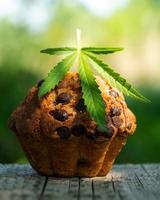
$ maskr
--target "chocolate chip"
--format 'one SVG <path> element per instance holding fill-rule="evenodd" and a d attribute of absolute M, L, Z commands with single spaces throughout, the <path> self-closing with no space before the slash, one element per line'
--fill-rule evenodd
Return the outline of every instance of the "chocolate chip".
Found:
<path fill-rule="evenodd" d="M 75 108 L 79 111 L 85 111 L 86 110 L 86 106 L 84 104 L 84 99 L 80 99 L 76 105 Z"/>
<path fill-rule="evenodd" d="M 98 136 L 104 136 L 105 133 L 102 131 L 100 130 L 102 129 L 96 128 L 95 135 Z"/>
<path fill-rule="evenodd" d="M 82 124 L 78 124 L 78 125 L 73 126 L 71 130 L 72 134 L 76 136 L 79 136 L 84 134 L 86 130 L 86 129 Z"/>
<path fill-rule="evenodd" d="M 77 164 L 80 165 L 82 165 L 88 163 L 86 159 L 84 158 L 80 158 L 82 159 L 79 159 Z"/>
<path fill-rule="evenodd" d="M 64 121 L 68 119 L 68 113 L 64 110 L 56 110 L 58 109 L 50 111 L 50 113 L 55 119 L 60 121 Z"/>
<path fill-rule="evenodd" d="M 64 139 L 68 139 L 70 136 L 71 135 L 70 132 L 69 128 L 65 126 L 61 126 L 63 127 L 60 127 L 56 129 L 57 133 L 60 137 L 60 138 Z"/>
<path fill-rule="evenodd" d="M 123 121 L 120 117 L 116 116 L 112 118 L 113 123 L 116 128 L 118 128 L 122 125 Z"/>
<path fill-rule="evenodd" d="M 112 90 L 109 91 L 109 94 L 114 97 L 118 97 L 119 96 L 118 92 L 112 89 Z"/>
<path fill-rule="evenodd" d="M 121 115 L 121 109 L 116 107 L 112 108 L 111 109 L 110 116 L 113 117 L 113 116 L 117 116 Z"/>
<path fill-rule="evenodd" d="M 65 93 L 60 93 L 56 99 L 56 102 L 59 103 L 64 103 L 62 104 L 69 103 L 70 102 L 71 96 L 69 94 Z"/>
<path fill-rule="evenodd" d="M 111 138 L 113 134 L 114 130 L 113 127 L 111 127 L 106 130 L 108 131 L 104 131 L 106 132 L 99 130 L 97 127 L 95 135 L 98 137 Z"/>
<path fill-rule="evenodd" d="M 37 83 L 37 86 L 40 87 L 44 81 L 44 79 L 43 79 L 41 80 Z"/>
<path fill-rule="evenodd" d="M 128 136 L 128 132 L 127 131 L 123 131 L 125 132 L 122 132 L 118 134 L 117 135 L 117 136 L 123 138 L 121 137 L 126 138 Z"/>
<path fill-rule="evenodd" d="M 97 139 L 97 135 L 94 133 L 92 133 L 88 132 L 87 134 L 86 132 L 86 137 L 89 139 L 93 140 Z"/>
<path fill-rule="evenodd" d="M 132 126 L 132 123 L 130 121 L 127 125 L 127 129 L 129 129 L 130 130 Z"/>
<path fill-rule="evenodd" d="M 106 133 L 105 134 L 105 138 L 111 138 L 112 137 L 114 132 L 114 128 L 113 127 L 109 127 Z"/>

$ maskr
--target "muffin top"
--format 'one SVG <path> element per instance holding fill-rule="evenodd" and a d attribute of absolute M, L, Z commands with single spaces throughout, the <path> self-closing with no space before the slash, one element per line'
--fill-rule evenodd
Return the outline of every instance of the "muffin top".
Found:
<path fill-rule="evenodd" d="M 93 139 L 102 138 L 111 138 L 113 134 L 119 134 L 123 136 L 129 135 L 133 133 L 136 127 L 136 120 L 134 114 L 129 110 L 122 94 L 116 89 L 110 85 L 108 81 L 105 81 L 98 76 L 94 76 L 101 92 L 102 97 L 105 104 L 106 116 L 106 126 L 109 128 L 107 133 L 102 132 L 97 126 L 96 122 L 92 119 L 87 111 L 84 101 L 82 97 L 82 92 L 78 73 L 72 72 L 68 72 L 62 81 L 50 92 L 46 94 L 43 98 L 39 99 L 38 96 L 38 87 L 42 84 L 43 80 L 41 81 L 35 86 L 30 89 L 25 99 L 17 108 L 12 114 L 10 119 L 9 126 L 12 130 L 18 134 L 44 134 L 51 138 L 55 138 L 67 139 L 71 137 L 78 137 L 85 134 L 89 138 Z"/>

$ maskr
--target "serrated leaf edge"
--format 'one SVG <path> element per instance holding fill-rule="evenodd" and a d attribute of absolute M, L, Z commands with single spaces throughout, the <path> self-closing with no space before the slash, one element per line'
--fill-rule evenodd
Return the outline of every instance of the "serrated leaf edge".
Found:
<path fill-rule="evenodd" d="M 101 73 L 98 69 L 94 64 L 92 65 L 97 72 L 100 73 L 103 78 L 108 79 L 110 80 L 111 84 L 117 88 L 125 94 L 129 96 L 131 96 L 139 100 L 146 102 L 150 102 L 147 98 L 142 95 L 129 83 L 124 78 L 120 76 L 120 74 L 116 72 L 108 65 L 104 63 L 100 60 L 93 56 L 89 54 L 86 54 L 93 62 L 101 68 Z M 123 85 L 120 81 L 120 80 L 123 81 Z M 124 85 L 127 84 L 128 86 Z M 131 90 L 132 88 L 132 92 Z M 104 69 L 105 68 L 107 69 Z M 116 76 L 118 77 L 115 77 Z"/>
<path fill-rule="evenodd" d="M 101 54 L 106 54 L 104 55 L 108 54 L 117 53 L 115 52 L 121 51 L 124 49 L 120 47 L 83 47 L 81 50 L 87 53 L 96 54 L 96 55 Z"/>
<path fill-rule="evenodd" d="M 39 52 L 42 53 L 43 53 L 51 55 L 61 55 L 73 52 L 77 50 L 76 48 L 72 47 L 59 47 L 55 48 L 49 48 L 43 49 Z M 52 51 L 54 52 L 51 52 Z"/>
<path fill-rule="evenodd" d="M 48 77 L 49 78 L 53 72 L 55 68 L 56 67 L 57 67 L 63 63 L 68 59 L 68 63 L 73 62 L 74 62 L 76 58 L 76 54 L 74 53 L 72 53 L 72 54 L 66 57 L 59 62 L 55 65 L 54 66 L 50 71 L 47 76 L 44 80 L 44 81 L 40 87 L 38 93 L 39 98 L 40 98 L 46 94 L 47 93 L 51 91 L 52 88 L 53 90 L 55 86 L 58 85 L 59 82 L 63 79 L 65 75 L 69 70 L 71 66 L 70 66 L 66 72 L 65 72 L 63 76 L 54 86 L 50 87 L 49 88 L 48 90 L 44 92 L 43 89 L 45 83 L 46 85 L 46 81 Z"/>

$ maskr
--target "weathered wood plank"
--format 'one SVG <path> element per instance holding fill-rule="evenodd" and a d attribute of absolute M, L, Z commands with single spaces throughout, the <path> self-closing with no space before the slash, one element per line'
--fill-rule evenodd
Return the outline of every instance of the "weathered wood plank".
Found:
<path fill-rule="evenodd" d="M 134 199 L 143 200 L 160 200 L 160 164 L 154 164 L 136 165 L 128 164 L 126 165 L 115 165 L 110 173 L 106 177 L 84 178 L 61 178 L 49 177 L 48 180 L 44 177 L 40 176 L 28 165 L 0 165 L 0 199 L 8 200 L 13 199 L 13 200 L 26 199 L 39 199 L 40 195 L 43 189 L 43 196 L 41 196 L 41 200 L 51 200 L 49 199 L 66 200 L 107 200 L 105 199 L 114 200 L 136 200 Z"/>
<path fill-rule="evenodd" d="M 31 176 L 39 176 L 35 170 L 33 170 L 33 169 L 30 165 L 26 164 L 20 165 L 22 164 L 0 164 L 0 176 L 28 176 L 26 177 Z"/>
<path fill-rule="evenodd" d="M 152 184 L 159 184 L 160 180 L 155 182 L 153 177 L 149 177 L 145 170 L 144 169 L 141 165 L 122 165 L 118 166 L 115 166 L 115 171 L 116 173 L 120 173 L 118 177 L 115 173 L 114 175 L 114 170 L 112 171 L 113 181 L 116 189 L 119 193 L 120 197 L 123 199 L 137 199 L 142 200 L 140 199 L 154 200 L 159 199 L 159 190 L 157 186 L 156 190 L 154 187 L 151 187 Z M 155 168 L 153 168 L 152 171 L 155 171 Z M 120 182 L 118 181 L 118 185 L 117 183 L 117 179 L 118 180 L 120 180 Z"/>
<path fill-rule="evenodd" d="M 70 178 L 69 183 L 68 199 L 72 199 L 70 200 L 74 199 L 73 200 L 81 198 L 80 197 L 80 179 L 75 177 L 76 178 Z"/>
<path fill-rule="evenodd" d="M 110 174 L 106 177 L 108 178 L 104 177 L 93 178 L 92 181 L 94 194 L 93 195 L 94 199 L 102 200 L 111 199 L 117 199 L 114 190 Z"/>
<path fill-rule="evenodd" d="M 23 199 L 27 200 L 38 199 L 40 196 L 43 186 L 45 178 L 40 176 L 28 165 L 0 165 L 0 199 L 3 200 L 19 200 Z"/>
<path fill-rule="evenodd" d="M 92 200 L 94 195 L 94 193 L 92 185 L 92 179 L 90 178 L 81 178 L 80 180 L 79 191 L 80 189 L 79 195 L 80 199 L 87 200 Z"/>
<path fill-rule="evenodd" d="M 65 199 L 67 198 L 64 198 L 68 196 L 69 184 L 69 179 L 61 178 L 57 178 L 49 177 L 47 183 L 43 196 L 43 199 L 47 200 L 54 199 Z"/>

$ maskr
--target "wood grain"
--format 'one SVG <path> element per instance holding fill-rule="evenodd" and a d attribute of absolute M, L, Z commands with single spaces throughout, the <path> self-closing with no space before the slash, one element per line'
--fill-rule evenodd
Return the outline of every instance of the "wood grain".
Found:
<path fill-rule="evenodd" d="M 0 199 L 3 200 L 22 200 L 20 199 L 30 200 L 39 199 L 40 197 L 43 186 L 45 179 L 45 177 L 42 177 L 38 175 L 37 174 L 29 165 L 2 165 L 1 163 L 0 168 Z"/>
<path fill-rule="evenodd" d="M 115 165 L 110 173 L 106 177 L 84 178 L 72 177 L 74 178 L 66 178 L 46 177 L 38 175 L 29 165 L 12 165 L 8 164 L 6 165 L 0 164 L 0 200 L 36 200 L 34 199 L 41 200 L 39 199 L 49 200 L 53 199 L 60 200 L 106 200 L 106 199 L 113 200 L 145 200 L 160 200 L 160 164 L 139 164 Z"/>

